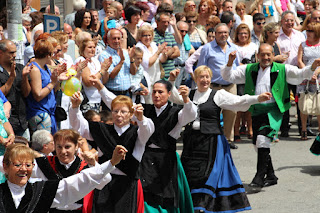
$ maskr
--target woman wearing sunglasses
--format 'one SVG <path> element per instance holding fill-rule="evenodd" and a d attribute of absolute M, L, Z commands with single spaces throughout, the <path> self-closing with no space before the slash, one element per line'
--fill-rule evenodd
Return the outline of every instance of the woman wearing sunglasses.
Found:
<path fill-rule="evenodd" d="M 195 12 L 190 12 L 186 14 L 186 20 L 189 26 L 189 30 L 188 33 L 190 40 L 191 43 L 195 50 L 196 50 L 201 46 L 207 43 L 206 32 L 196 27 L 196 24 L 198 20 L 198 14 Z"/>

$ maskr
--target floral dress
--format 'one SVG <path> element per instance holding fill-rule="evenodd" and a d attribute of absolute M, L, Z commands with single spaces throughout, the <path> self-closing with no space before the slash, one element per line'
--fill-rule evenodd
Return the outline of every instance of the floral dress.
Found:
<path fill-rule="evenodd" d="M 4 138 L 8 138 L 8 135 L 3 125 L 4 123 L 8 122 L 8 120 L 5 115 L 4 110 L 3 103 L 4 102 L 0 101 L 0 125 L 1 123 L 0 128 L 0 136 L 2 136 Z M 5 182 L 6 180 L 5 176 L 4 174 L 0 172 L 0 184 Z M 1 144 L 0 145 L 0 156 L 3 156 L 5 151 L 5 146 Z"/>

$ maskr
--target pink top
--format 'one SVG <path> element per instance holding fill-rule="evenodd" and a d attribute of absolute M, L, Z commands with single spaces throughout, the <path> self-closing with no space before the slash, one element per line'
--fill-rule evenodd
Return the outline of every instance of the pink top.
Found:
<path fill-rule="evenodd" d="M 288 0 L 280 0 L 281 6 L 282 11 L 284 12 L 288 10 L 287 5 L 289 3 Z"/>

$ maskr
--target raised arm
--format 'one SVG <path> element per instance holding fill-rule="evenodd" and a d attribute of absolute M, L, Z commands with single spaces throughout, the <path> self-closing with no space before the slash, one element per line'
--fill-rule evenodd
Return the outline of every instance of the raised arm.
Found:
<path fill-rule="evenodd" d="M 270 99 L 272 95 L 268 92 L 253 96 L 247 95 L 240 96 L 232 94 L 228 92 L 223 89 L 217 91 L 214 97 L 214 101 L 220 108 L 229 110 L 234 111 L 241 111 L 245 112 L 249 109 L 251 105 L 266 101 Z"/>
<path fill-rule="evenodd" d="M 95 166 L 81 171 L 81 173 L 62 179 L 59 183 L 57 191 L 51 207 L 52 208 L 62 207 L 69 204 L 73 203 L 79 200 L 99 185 L 103 180 L 106 175 L 109 176 L 109 182 L 111 181 L 111 177 L 109 173 L 114 170 L 116 165 L 124 158 L 127 151 L 123 146 L 118 145 L 115 149 L 113 153 L 112 159 L 100 165 L 96 164 Z"/>
<path fill-rule="evenodd" d="M 245 73 L 247 65 L 243 65 L 237 66 L 236 70 L 233 70 L 232 66 L 233 64 L 233 62 L 236 58 L 236 51 L 233 51 L 233 52 L 229 54 L 229 59 L 227 65 L 221 67 L 221 75 L 224 80 L 230 82 L 237 84 L 244 84 L 245 82 Z"/>
<path fill-rule="evenodd" d="M 134 119 L 137 123 L 139 127 L 138 132 L 138 139 L 136 142 L 132 155 L 140 162 L 142 159 L 143 154 L 145 149 L 145 146 L 147 142 L 155 130 L 154 124 L 152 120 L 144 116 L 143 117 L 143 113 L 144 107 L 140 104 L 134 106 L 134 114 L 133 121 Z"/>

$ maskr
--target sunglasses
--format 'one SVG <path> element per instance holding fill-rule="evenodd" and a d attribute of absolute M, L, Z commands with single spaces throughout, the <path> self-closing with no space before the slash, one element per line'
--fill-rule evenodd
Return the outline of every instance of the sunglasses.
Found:
<path fill-rule="evenodd" d="M 182 33 L 187 33 L 189 31 L 185 30 L 178 30 Z"/>
<path fill-rule="evenodd" d="M 258 26 L 263 25 L 267 22 L 258 22 L 256 23 Z"/>
<path fill-rule="evenodd" d="M 315 32 L 312 30 L 306 30 L 306 32 L 310 32 L 308 33 Z"/>
<path fill-rule="evenodd" d="M 188 20 L 187 23 L 196 23 L 198 21 L 192 20 Z"/>

